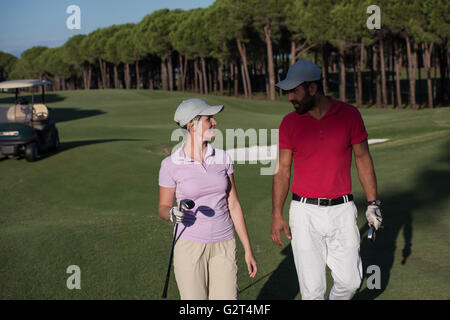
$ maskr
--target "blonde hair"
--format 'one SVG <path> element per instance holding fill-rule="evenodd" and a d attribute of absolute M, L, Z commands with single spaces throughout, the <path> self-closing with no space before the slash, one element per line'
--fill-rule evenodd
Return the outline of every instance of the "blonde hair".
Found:
<path fill-rule="evenodd" d="M 185 129 L 189 130 L 191 128 L 189 127 L 193 127 L 197 126 L 200 121 L 201 117 L 201 115 L 198 115 L 195 117 L 186 124 Z"/>

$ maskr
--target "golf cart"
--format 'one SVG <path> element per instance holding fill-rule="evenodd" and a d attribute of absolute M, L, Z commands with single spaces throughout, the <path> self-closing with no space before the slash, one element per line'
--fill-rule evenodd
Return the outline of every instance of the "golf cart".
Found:
<path fill-rule="evenodd" d="M 14 80 L 10 81 L 0 82 L 0 89 L 15 89 L 15 104 L 11 106 L 0 107 L 0 153 L 10 158 L 24 155 L 28 162 L 35 161 L 42 153 L 52 150 L 57 150 L 59 146 L 59 140 L 58 131 L 53 120 L 49 119 L 49 110 L 45 104 L 45 91 L 44 86 L 51 84 L 51 82 L 42 80 Z M 20 88 L 32 88 L 32 101 L 30 103 L 23 98 L 18 98 Z M 42 103 L 38 104 L 34 104 L 34 87 L 42 87 Z"/>

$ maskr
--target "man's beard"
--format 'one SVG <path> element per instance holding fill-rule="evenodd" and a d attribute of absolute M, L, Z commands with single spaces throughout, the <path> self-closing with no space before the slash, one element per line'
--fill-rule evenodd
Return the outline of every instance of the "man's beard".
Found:
<path fill-rule="evenodd" d="M 291 101 L 291 102 L 294 106 L 296 112 L 300 115 L 302 115 L 313 109 L 315 105 L 314 98 L 313 96 L 309 95 L 309 93 L 307 93 L 307 94 L 300 102 L 296 100 Z"/>

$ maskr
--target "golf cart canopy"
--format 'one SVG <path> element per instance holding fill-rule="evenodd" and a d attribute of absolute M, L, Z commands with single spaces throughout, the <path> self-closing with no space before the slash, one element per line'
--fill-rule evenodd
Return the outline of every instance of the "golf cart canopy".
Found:
<path fill-rule="evenodd" d="M 16 104 L 19 103 L 18 98 L 19 93 L 19 89 L 26 88 L 30 88 L 39 87 L 39 85 L 42 89 L 42 103 L 45 103 L 45 85 L 49 85 L 53 84 L 49 81 L 36 79 L 26 79 L 22 80 L 15 80 L 0 82 L 0 90 L 1 90 L 15 89 L 15 98 Z M 34 92 L 32 88 L 31 92 L 32 96 L 32 104 L 34 104 Z"/>
<path fill-rule="evenodd" d="M 0 82 L 0 89 L 11 89 L 26 88 L 40 86 L 46 85 L 50 85 L 51 83 L 50 81 L 35 79 L 29 79 L 25 80 L 15 80 Z"/>

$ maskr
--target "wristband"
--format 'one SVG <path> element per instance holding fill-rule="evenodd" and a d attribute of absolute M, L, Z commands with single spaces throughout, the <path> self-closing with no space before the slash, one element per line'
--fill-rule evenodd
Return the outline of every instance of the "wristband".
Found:
<path fill-rule="evenodd" d="M 376 200 L 368 201 L 367 204 L 368 206 L 373 205 L 380 206 L 381 204 L 381 200 L 377 199 Z"/>

